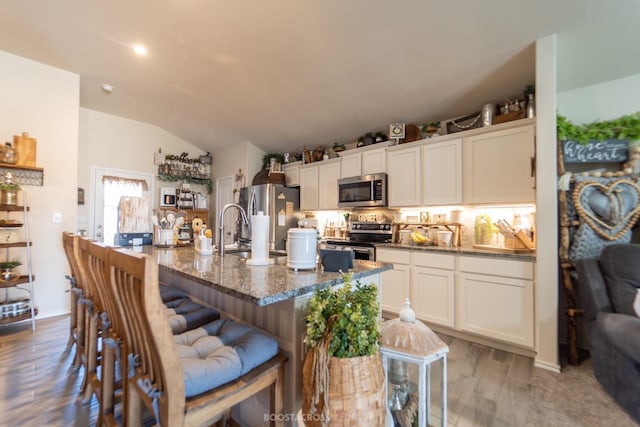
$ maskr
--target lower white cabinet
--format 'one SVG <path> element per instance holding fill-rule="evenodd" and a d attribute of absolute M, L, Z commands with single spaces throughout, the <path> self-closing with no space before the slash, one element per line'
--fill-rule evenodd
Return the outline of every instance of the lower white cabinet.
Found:
<path fill-rule="evenodd" d="M 376 257 L 377 261 L 392 263 L 394 264 L 394 269 L 385 271 L 381 275 L 382 284 L 381 289 L 381 308 L 386 311 L 398 313 L 405 299 L 410 297 L 410 281 L 411 277 L 410 266 L 410 261 L 411 253 L 407 250 L 392 250 L 380 248 L 376 250 Z"/>
<path fill-rule="evenodd" d="M 415 251 L 413 255 L 413 260 L 411 272 L 411 302 L 417 318 L 433 323 L 454 328 L 455 324 L 455 259 L 453 255 L 427 253 Z"/>
<path fill-rule="evenodd" d="M 457 308 L 459 329 L 530 348 L 534 347 L 534 295 L 533 262 L 461 256 L 459 260 L 458 306 Z"/>
<path fill-rule="evenodd" d="M 407 249 L 377 248 L 377 261 L 393 263 L 394 269 L 381 274 L 381 307 L 387 312 L 398 313 L 405 298 L 409 297 L 417 318 L 424 321 L 507 343 L 534 349 L 535 324 L 534 319 L 534 263 L 530 261 L 488 257 L 447 254 Z"/>

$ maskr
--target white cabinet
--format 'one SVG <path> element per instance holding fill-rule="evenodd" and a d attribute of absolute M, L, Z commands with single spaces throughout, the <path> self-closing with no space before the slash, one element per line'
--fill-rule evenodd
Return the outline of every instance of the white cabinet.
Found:
<path fill-rule="evenodd" d="M 300 210 L 314 210 L 318 209 L 318 165 L 309 165 L 307 166 L 301 166 L 299 169 L 300 197 Z"/>
<path fill-rule="evenodd" d="M 352 154 L 342 155 L 340 156 L 341 160 L 341 178 L 353 177 L 362 175 L 362 156 L 360 152 L 357 152 Z"/>
<path fill-rule="evenodd" d="M 285 185 L 291 187 L 300 186 L 300 179 L 299 174 L 300 166 L 301 162 L 292 163 L 283 165 L 283 171 L 285 175 Z"/>
<path fill-rule="evenodd" d="M 463 174 L 462 169 L 462 139 L 460 139 L 425 144 L 422 148 L 422 164 L 420 168 L 422 172 L 423 205 L 435 205 L 458 204 L 462 203 Z"/>
<path fill-rule="evenodd" d="M 395 148 L 387 150 L 388 194 L 388 203 L 389 207 L 397 207 L 418 206 L 422 204 L 421 191 L 421 146 L 415 146 L 407 148 Z"/>
<path fill-rule="evenodd" d="M 387 172 L 386 171 L 386 147 L 381 147 L 383 148 L 372 149 L 362 152 L 362 161 L 361 174 L 364 175 L 383 173 Z"/>
<path fill-rule="evenodd" d="M 386 147 L 371 149 L 357 149 L 355 153 L 343 154 L 340 156 L 341 160 L 341 176 L 342 178 L 382 173 L 386 173 Z"/>
<path fill-rule="evenodd" d="M 326 160 L 316 164 L 300 166 L 299 170 L 300 192 L 300 210 L 337 209 L 338 198 L 337 181 L 340 176 L 340 159 L 336 159 Z"/>
<path fill-rule="evenodd" d="M 433 323 L 451 327 L 455 327 L 455 259 L 453 255 L 436 254 L 416 251 L 413 255 L 413 260 L 411 272 L 411 302 L 417 318 Z"/>
<path fill-rule="evenodd" d="M 534 125 L 527 125 L 477 135 L 465 138 L 463 142 L 464 191 L 463 198 L 465 203 L 535 203 L 535 179 L 533 171 L 534 157 Z"/>
<path fill-rule="evenodd" d="M 330 160 L 324 161 L 318 166 L 318 209 L 338 209 L 338 189 L 337 182 L 340 177 L 340 170 L 341 168 L 340 159 L 334 159 Z"/>
<path fill-rule="evenodd" d="M 393 263 L 393 270 L 387 270 L 381 274 L 381 309 L 394 313 L 398 313 L 405 299 L 410 297 L 410 261 L 411 253 L 407 250 L 392 250 L 380 248 L 376 250 L 376 260 L 383 262 Z"/>
<path fill-rule="evenodd" d="M 459 260 L 458 307 L 458 323 L 461 330 L 470 332 L 530 348 L 534 347 L 534 310 L 533 263 L 526 261 L 509 260 L 461 256 Z"/>

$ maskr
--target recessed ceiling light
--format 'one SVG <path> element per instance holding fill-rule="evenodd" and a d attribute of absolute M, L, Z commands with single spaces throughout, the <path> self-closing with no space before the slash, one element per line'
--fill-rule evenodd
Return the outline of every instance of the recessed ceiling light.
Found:
<path fill-rule="evenodd" d="M 107 83 L 103 83 L 101 86 L 103 92 L 108 93 L 108 94 L 112 93 L 113 89 L 114 89 L 112 85 Z"/>
<path fill-rule="evenodd" d="M 143 56 L 147 55 L 148 51 L 147 48 L 143 45 L 139 44 L 135 44 L 134 46 L 133 44 L 133 49 L 136 54 Z"/>

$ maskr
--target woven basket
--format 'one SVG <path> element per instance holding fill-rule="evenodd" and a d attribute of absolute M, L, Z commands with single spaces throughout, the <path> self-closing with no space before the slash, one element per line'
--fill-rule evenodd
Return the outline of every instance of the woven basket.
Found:
<path fill-rule="evenodd" d="M 312 411 L 312 396 L 317 386 L 314 382 L 313 368 L 315 355 L 315 349 L 308 352 L 303 365 L 303 402 L 302 411 L 304 415 L 304 422 L 307 427 L 334 426 L 372 427 L 379 426 L 384 426 L 386 412 L 384 390 L 384 372 L 380 354 L 350 358 L 329 358 L 328 369 L 328 408 L 324 408 L 322 392 L 314 411 Z"/>

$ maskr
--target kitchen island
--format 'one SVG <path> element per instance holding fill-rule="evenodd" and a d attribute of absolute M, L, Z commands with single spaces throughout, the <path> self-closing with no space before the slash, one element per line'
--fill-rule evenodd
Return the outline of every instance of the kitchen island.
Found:
<path fill-rule="evenodd" d="M 305 352 L 304 338 L 306 331 L 306 316 L 309 299 L 317 289 L 341 285 L 343 281 L 340 273 L 324 272 L 319 265 L 316 269 L 294 271 L 286 266 L 286 255 L 272 258 L 273 262 L 265 266 L 247 266 L 247 260 L 239 254 L 227 253 L 221 258 L 218 254 L 203 256 L 197 254 L 192 247 L 169 249 L 153 248 L 152 255 L 159 263 L 160 281 L 181 289 L 197 301 L 215 307 L 225 315 L 252 325 L 277 338 L 281 350 L 289 359 L 285 367 L 285 419 L 287 425 L 295 425 L 293 418 L 301 407 L 302 389 L 302 363 Z M 234 417 L 243 425 L 267 425 L 264 414 L 268 415 L 269 401 L 267 393 L 261 393 L 256 397 L 248 399 L 234 413 Z M 381 284 L 380 273 L 392 269 L 392 264 L 355 260 L 352 272 L 353 282 Z"/>

